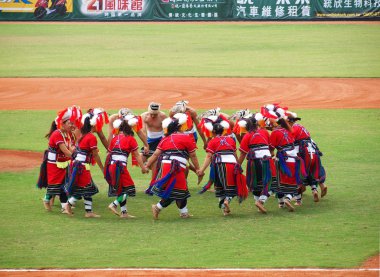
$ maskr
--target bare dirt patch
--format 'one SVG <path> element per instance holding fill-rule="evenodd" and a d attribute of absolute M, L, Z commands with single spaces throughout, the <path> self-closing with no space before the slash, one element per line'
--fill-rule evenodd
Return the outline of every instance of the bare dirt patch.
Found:
<path fill-rule="evenodd" d="M 304 108 L 308 109 L 319 108 L 335 109 L 350 108 L 380 108 L 380 78 L 2 78 L 0 84 L 0 110 L 57 110 L 75 104 L 85 108 L 100 106 L 106 109 L 118 109 L 122 107 L 128 107 L 134 109 L 147 107 L 150 101 L 157 101 L 161 103 L 163 109 L 169 109 L 176 101 L 185 99 L 190 101 L 190 105 L 199 109 L 207 109 L 217 107 L 224 109 L 236 109 L 249 108 L 253 110 L 258 109 L 261 105 L 273 102 L 277 102 L 294 109 Z"/>
<path fill-rule="evenodd" d="M 376 255 L 374 256 L 369 258 L 369 259 L 365 261 L 361 267 L 364 268 L 375 268 L 379 269 L 380 267 L 380 255 Z"/>
<path fill-rule="evenodd" d="M 134 109 L 145 109 L 150 101 L 161 102 L 163 109 L 169 109 L 176 101 L 185 99 L 190 101 L 190 105 L 199 109 L 207 109 L 217 107 L 224 109 L 237 109 L 248 108 L 254 110 L 267 103 L 276 102 L 288 106 L 292 109 L 309 108 L 339 108 L 380 108 L 380 78 L 0 78 L 0 110 L 59 110 L 71 105 L 75 104 L 85 108 L 101 106 L 107 109 L 118 109 L 122 107 L 128 107 Z M 0 171 L 20 171 L 38 166 L 42 159 L 42 153 L 20 151 L 0 150 Z"/>
<path fill-rule="evenodd" d="M 307 269 L 303 270 L 291 269 L 285 269 L 241 270 L 199 270 L 183 269 L 153 270 L 145 269 L 141 270 L 137 269 L 125 269 L 115 270 L 111 269 L 99 270 L 89 270 L 69 271 L 71 270 L 59 271 L 55 271 L 47 270 L 37 271 L 5 272 L 0 272 L 0 276 L 26 276 L 45 277 L 52 276 L 75 277 L 89 276 L 102 277 L 125 277 L 123 276 L 134 277 L 148 276 L 155 277 L 220 277 L 225 276 L 248 277 L 289 277 L 294 276 L 317 277 L 327 276 L 330 277 L 378 277 L 379 270 L 361 269 L 352 270 L 348 269 Z"/>
<path fill-rule="evenodd" d="M 41 165 L 43 154 L 44 153 L 28 151 L 6 150 L 0 150 L 0 172 L 18 172 L 34 168 Z"/>

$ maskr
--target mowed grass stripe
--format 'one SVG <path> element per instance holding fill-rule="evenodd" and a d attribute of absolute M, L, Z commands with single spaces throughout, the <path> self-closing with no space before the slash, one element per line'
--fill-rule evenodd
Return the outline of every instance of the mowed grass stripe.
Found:
<path fill-rule="evenodd" d="M 152 76 L 243 77 L 380 77 L 380 55 L 378 48 L 380 41 L 379 25 L 335 24 L 299 24 L 295 25 L 285 24 L 248 24 L 208 23 L 186 24 L 175 23 L 169 24 L 42 24 L 0 24 L 0 77 L 110 77 Z"/>

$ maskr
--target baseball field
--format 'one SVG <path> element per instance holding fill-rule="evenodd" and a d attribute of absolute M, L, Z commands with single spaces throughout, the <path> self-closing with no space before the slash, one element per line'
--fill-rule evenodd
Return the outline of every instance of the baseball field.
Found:
<path fill-rule="evenodd" d="M 378 22 L 263 23 L 0 23 L 0 262 L 0 275 L 15 276 L 24 275 L 46 276 L 54 273 L 63 276 L 77 276 L 86 274 L 106 276 L 225 276 L 280 276 L 300 274 L 311 276 L 379 276 L 379 232 L 380 134 L 380 26 Z M 196 174 L 191 173 L 188 178 L 191 195 L 188 206 L 193 217 L 188 220 L 179 219 L 177 209 L 171 206 L 156 221 L 152 219 L 150 208 L 159 198 L 144 195 L 150 176 L 141 174 L 139 168 L 129 168 L 137 189 L 137 197 L 128 199 L 128 210 L 137 218 L 130 220 L 121 220 L 108 211 L 107 207 L 112 199 L 107 197 L 108 186 L 97 166 L 90 170 L 100 191 L 94 198 L 94 211 L 100 214 L 101 218 L 85 219 L 83 203 L 79 201 L 72 218 L 60 213 L 60 204 L 56 202 L 52 212 L 45 211 L 41 201 L 45 192 L 35 188 L 43 152 L 47 146 L 45 136 L 57 111 L 75 104 L 83 108 L 102 107 L 112 114 L 122 107 L 132 108 L 136 113 L 144 112 L 151 101 L 159 101 L 166 112 L 178 100 L 188 100 L 190 105 L 199 111 L 219 107 L 227 113 L 246 108 L 256 112 L 264 104 L 279 102 L 298 114 L 323 153 L 322 161 L 327 173 L 328 194 L 317 203 L 313 202 L 310 190 L 306 191 L 303 204 L 293 214 L 278 208 L 276 199 L 269 199 L 266 216 L 257 212 L 252 195 L 239 206 L 236 200 L 232 202 L 232 215 L 224 218 L 211 191 L 199 196 Z M 200 143 L 196 154 L 202 163 L 205 154 Z M 103 160 L 106 151 L 100 147 Z"/>

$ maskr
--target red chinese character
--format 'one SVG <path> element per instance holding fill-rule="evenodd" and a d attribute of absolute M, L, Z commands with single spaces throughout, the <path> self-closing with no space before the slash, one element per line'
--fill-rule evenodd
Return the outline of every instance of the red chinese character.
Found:
<path fill-rule="evenodd" d="M 115 10 L 115 0 L 105 0 L 105 10 Z"/>
<path fill-rule="evenodd" d="M 142 11 L 142 0 L 132 0 L 132 3 L 131 10 L 138 11 Z"/>
<path fill-rule="evenodd" d="M 118 0 L 118 10 L 128 10 L 128 8 L 129 0 Z"/>

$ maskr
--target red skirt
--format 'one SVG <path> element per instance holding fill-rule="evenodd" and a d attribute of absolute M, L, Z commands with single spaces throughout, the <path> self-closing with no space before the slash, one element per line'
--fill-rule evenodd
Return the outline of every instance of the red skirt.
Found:
<path fill-rule="evenodd" d="M 291 163 L 287 162 L 286 164 L 288 168 L 291 173 L 291 177 L 282 172 L 280 168 L 277 168 L 279 177 L 279 183 L 285 185 L 293 186 L 297 186 L 296 176 L 295 171 L 296 173 L 296 163 Z"/>
<path fill-rule="evenodd" d="M 320 169 L 319 157 L 315 154 L 314 153 L 310 155 L 307 151 L 304 159 L 306 171 L 307 175 L 312 177 L 315 180 L 319 181 L 320 177 L 322 177 L 320 175 L 321 167 Z"/>
<path fill-rule="evenodd" d="M 188 189 L 187 184 L 187 182 L 185 174 L 185 169 L 181 167 L 179 172 L 176 175 L 176 181 L 174 187 L 174 189 L 182 190 L 186 190 Z M 162 172 L 160 177 L 158 178 L 161 178 L 169 173 L 171 169 L 171 163 L 162 163 L 161 166 L 161 170 Z"/>
<path fill-rule="evenodd" d="M 62 184 L 64 181 L 66 173 L 66 169 L 59 168 L 55 165 L 57 164 L 49 163 L 48 161 L 47 166 L 47 173 L 48 185 L 53 185 Z"/>
<path fill-rule="evenodd" d="M 234 186 L 238 185 L 236 184 L 234 172 L 235 168 L 235 163 L 225 163 L 225 170 L 226 168 L 225 174 L 226 174 L 225 178 L 227 182 L 226 183 L 227 186 Z"/>
<path fill-rule="evenodd" d="M 276 167 L 274 159 L 270 159 L 270 167 L 272 175 L 272 177 L 276 177 L 277 171 L 276 172 Z"/>
<path fill-rule="evenodd" d="M 129 170 L 128 172 L 126 165 L 123 169 L 123 171 L 120 175 L 120 184 L 122 187 L 126 187 L 134 185 L 134 182 L 130 175 Z M 112 164 L 110 165 L 109 166 L 109 171 L 111 176 L 112 182 L 113 185 L 116 181 L 116 164 Z"/>
<path fill-rule="evenodd" d="M 84 165 L 79 165 L 78 171 L 76 175 L 75 182 L 78 187 L 84 187 L 88 186 L 91 182 L 91 174 L 90 170 L 86 170 L 86 169 Z"/>

